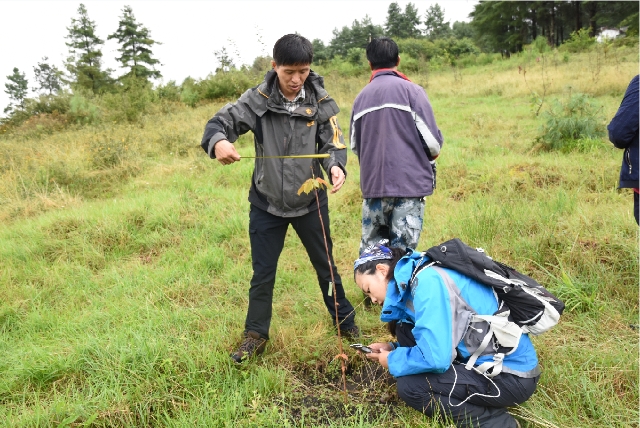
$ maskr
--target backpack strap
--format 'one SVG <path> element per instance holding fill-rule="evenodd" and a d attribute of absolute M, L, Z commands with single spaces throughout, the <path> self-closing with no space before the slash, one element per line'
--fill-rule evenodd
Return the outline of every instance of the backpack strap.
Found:
<path fill-rule="evenodd" d="M 493 377 L 502 372 L 502 365 L 504 357 L 514 352 L 517 348 L 523 331 L 518 325 L 513 322 L 508 320 L 509 310 L 498 315 L 474 315 L 471 321 L 485 321 L 489 323 L 490 328 L 478 348 L 470 357 L 465 366 L 467 370 L 475 369 L 474 370 L 489 377 Z M 474 368 L 475 363 L 494 337 L 499 346 L 512 348 L 510 351 L 497 353 L 493 354 L 493 361 L 485 362 Z M 492 368 L 491 374 L 486 372 Z"/>
<path fill-rule="evenodd" d="M 475 363 L 484 350 L 486 349 L 490 342 L 493 337 L 493 330 L 490 323 L 489 325 L 489 329 L 483 340 L 476 350 L 469 358 L 465 366 L 466 370 L 470 370 L 474 368 Z M 481 320 L 475 314 L 470 321 L 474 321 Z M 484 374 L 488 368 L 483 372 L 480 373 Z"/>
<path fill-rule="evenodd" d="M 416 269 L 420 271 L 430 266 L 442 279 L 449 293 L 449 303 L 452 316 L 451 335 L 452 333 L 451 350 L 451 364 L 458 355 L 457 347 L 460 342 L 469 328 L 471 319 L 474 314 L 473 308 L 467 303 L 461 295 L 458 287 L 446 271 L 433 263 L 427 263 L 420 269 Z M 410 287 L 418 287 L 418 278 L 415 278 Z"/>
<path fill-rule="evenodd" d="M 484 269 L 484 274 L 489 277 L 500 281 L 506 283 L 504 284 L 513 285 L 527 286 L 529 285 L 525 282 L 521 280 L 515 278 L 509 279 L 493 271 L 486 269 Z"/>
<path fill-rule="evenodd" d="M 474 370 L 479 373 L 484 375 L 489 378 L 492 378 L 503 372 L 502 371 L 503 365 L 503 361 L 506 354 L 502 353 L 497 353 L 493 355 L 493 361 L 489 361 L 482 364 L 476 367 L 473 367 Z M 490 369 L 492 369 L 491 373 L 486 372 Z"/>
<path fill-rule="evenodd" d="M 426 252 L 422 252 L 421 254 L 421 258 L 416 265 L 410 277 L 409 282 L 410 287 L 413 282 L 414 284 L 414 280 L 421 271 L 432 266 L 438 262 L 434 261 L 430 262 L 432 263 L 424 263 L 424 262 L 427 257 Z"/>

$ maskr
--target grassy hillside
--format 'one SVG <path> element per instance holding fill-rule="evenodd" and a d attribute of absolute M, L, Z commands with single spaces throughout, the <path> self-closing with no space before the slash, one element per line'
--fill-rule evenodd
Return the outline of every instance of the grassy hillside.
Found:
<path fill-rule="evenodd" d="M 205 122 L 222 106 L 223 102 L 194 108 L 167 104 L 156 115 L 143 117 L 138 123 L 75 127 L 47 136 L 36 122 L 0 139 L 0 426 L 281 426 L 314 427 L 441 426 L 400 404 L 386 374 L 349 350 L 349 400 L 342 397 L 336 337 L 321 300 L 314 272 L 296 235 L 291 230 L 279 265 L 270 343 L 264 356 L 250 364 L 235 368 L 228 357 L 243 329 L 251 270 L 248 232 L 248 191 L 253 165 L 250 159 L 225 167 L 207 158 L 198 145 Z M 512 410 L 535 427 L 638 427 L 638 229 L 633 218 L 631 192 L 616 190 L 622 153 L 604 139 L 584 143 L 572 151 L 545 151 L 536 140 L 546 119 L 535 114 L 544 91 L 541 112 L 547 111 L 554 99 L 564 101 L 575 92 L 591 95 L 605 124 L 614 114 L 631 77 L 638 72 L 638 49 L 619 48 L 598 59 L 593 54 L 549 55 L 542 60 L 527 53 L 507 60 L 461 69 L 445 68 L 408 76 L 426 88 L 446 143 L 438 162 L 438 190 L 428 198 L 421 247 L 425 248 L 456 236 L 538 279 L 567 303 L 567 311 L 555 330 L 533 339 L 544 371 L 537 392 L 523 407 Z M 329 199 L 335 258 L 367 342 L 388 338 L 376 307 L 365 311 L 350 272 L 359 247 L 361 199 L 357 158 L 349 155 L 347 184 Z M 346 133 L 353 99 L 369 77 L 345 77 L 323 69 L 327 88 L 342 108 L 339 119 Z M 252 135 L 244 135 L 237 144 L 242 155 L 253 154 Z"/>

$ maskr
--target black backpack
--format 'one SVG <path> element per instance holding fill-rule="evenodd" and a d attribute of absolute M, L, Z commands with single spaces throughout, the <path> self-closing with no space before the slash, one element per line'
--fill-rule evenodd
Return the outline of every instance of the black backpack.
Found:
<path fill-rule="evenodd" d="M 508 315 L 509 320 L 518 325 L 524 333 L 529 333 L 536 335 L 546 332 L 557 324 L 565 306 L 563 302 L 530 277 L 519 272 L 506 264 L 493 260 L 481 248 L 473 249 L 458 239 L 454 238 L 439 245 L 430 248 L 422 254 L 427 256 L 431 262 L 422 264 L 412 273 L 412 279 L 424 268 L 434 265 L 454 270 L 479 282 L 492 287 L 499 301 L 499 307 L 494 315 L 503 316 Z"/>

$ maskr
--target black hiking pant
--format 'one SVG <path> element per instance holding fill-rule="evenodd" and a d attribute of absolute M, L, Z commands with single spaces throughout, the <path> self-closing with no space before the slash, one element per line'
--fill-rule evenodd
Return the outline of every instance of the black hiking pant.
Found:
<path fill-rule="evenodd" d="M 256 332 L 262 337 L 268 339 L 272 312 L 272 301 L 278 260 L 283 248 L 287 230 L 290 225 L 294 228 L 303 245 L 316 272 L 324 302 L 334 324 L 336 320 L 336 314 L 333 294 L 328 293 L 331 276 L 320 219 L 317 210 L 301 216 L 288 218 L 276 216 L 251 205 L 249 227 L 253 272 L 249 293 L 249 305 L 245 325 L 245 332 L 251 330 Z M 332 256 L 332 244 L 330 233 L 328 208 L 326 204 L 320 208 L 325 229 L 335 284 L 338 307 L 338 318 L 341 329 L 347 329 L 355 326 L 355 310 L 347 299 Z"/>
<path fill-rule="evenodd" d="M 425 373 L 397 378 L 397 388 L 399 397 L 408 405 L 428 416 L 439 415 L 453 419 L 457 427 L 490 428 L 516 428 L 516 421 L 507 411 L 507 407 L 522 403 L 530 397 L 535 390 L 539 376 L 534 378 L 523 378 L 507 373 L 501 373 L 491 379 L 495 386 L 484 376 L 472 370 L 466 370 L 463 364 L 454 363 L 445 373 Z M 396 327 L 396 334 L 400 345 L 409 347 L 417 345 L 411 332 L 413 325 L 399 322 Z M 461 403 L 475 392 L 489 397 L 475 395 L 462 404 Z"/>

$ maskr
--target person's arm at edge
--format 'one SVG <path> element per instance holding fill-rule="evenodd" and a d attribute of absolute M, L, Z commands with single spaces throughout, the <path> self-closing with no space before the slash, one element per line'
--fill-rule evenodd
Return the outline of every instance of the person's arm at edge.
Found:
<path fill-rule="evenodd" d="M 607 127 L 610 141 L 618 148 L 623 149 L 629 146 L 638 132 L 639 126 L 639 86 L 639 78 L 637 74 L 631 81 L 626 91 L 620 106 L 615 115 Z"/>

